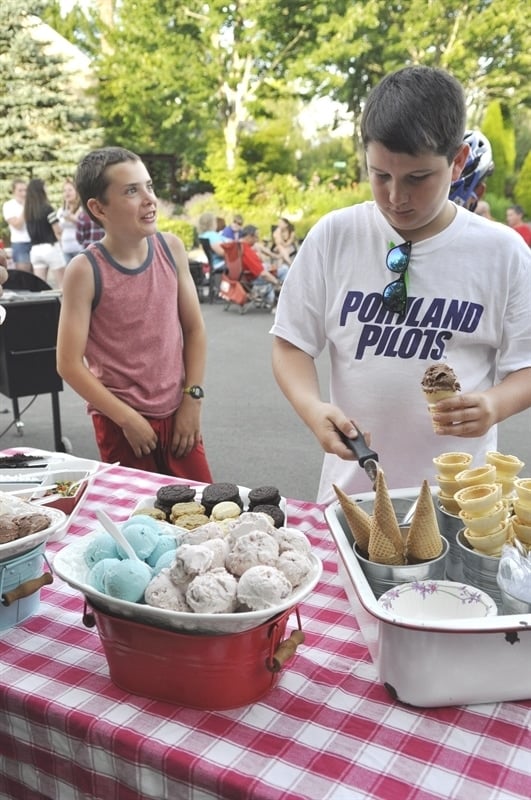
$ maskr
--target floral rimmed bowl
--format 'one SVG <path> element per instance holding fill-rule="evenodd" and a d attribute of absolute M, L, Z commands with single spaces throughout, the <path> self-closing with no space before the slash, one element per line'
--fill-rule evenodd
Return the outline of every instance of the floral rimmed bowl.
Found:
<path fill-rule="evenodd" d="M 497 615 L 497 606 L 493 599 L 486 593 L 474 587 L 463 583 L 443 580 L 427 580 L 402 584 L 387 591 L 379 598 L 378 603 L 381 607 L 394 616 L 415 620 L 430 621 L 456 619 L 478 618 Z"/>

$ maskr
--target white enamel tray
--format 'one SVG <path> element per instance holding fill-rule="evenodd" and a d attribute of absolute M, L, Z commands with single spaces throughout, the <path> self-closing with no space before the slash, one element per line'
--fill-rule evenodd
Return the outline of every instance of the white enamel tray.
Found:
<path fill-rule="evenodd" d="M 458 621 L 430 620 L 416 620 L 391 615 L 378 603 L 353 551 L 353 538 L 338 502 L 325 509 L 325 517 L 338 550 L 338 573 L 381 681 L 395 698 L 407 704 L 426 707 L 531 699 L 531 614 L 496 616 Z M 403 500 L 405 509 L 418 497 L 418 488 L 390 491 L 391 498 Z M 354 496 L 355 501 L 374 500 L 373 492 Z"/>

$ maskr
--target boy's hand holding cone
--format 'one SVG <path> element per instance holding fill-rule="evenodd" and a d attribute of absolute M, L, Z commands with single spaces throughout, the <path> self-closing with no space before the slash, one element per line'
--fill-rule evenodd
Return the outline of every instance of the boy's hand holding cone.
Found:
<path fill-rule="evenodd" d="M 428 403 L 429 410 L 432 415 L 435 409 L 435 404 L 440 400 L 456 396 L 461 390 L 461 386 L 453 370 L 449 365 L 443 363 L 430 365 L 425 372 L 421 384 L 424 395 Z M 433 430 L 437 430 L 435 424 Z"/>

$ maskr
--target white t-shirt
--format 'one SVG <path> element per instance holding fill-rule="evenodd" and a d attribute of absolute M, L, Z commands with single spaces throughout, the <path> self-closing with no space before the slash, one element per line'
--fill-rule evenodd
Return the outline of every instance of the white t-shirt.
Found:
<path fill-rule="evenodd" d="M 19 201 L 13 198 L 3 203 L 3 216 L 6 221 L 19 216 L 23 213 L 24 207 Z M 30 242 L 30 237 L 25 225 L 21 228 L 16 228 L 11 225 L 9 225 L 11 243 Z"/>
<path fill-rule="evenodd" d="M 385 267 L 388 248 L 404 241 L 387 222 L 373 201 L 329 213 L 307 235 L 284 283 L 272 332 L 315 358 L 328 346 L 330 362 L 330 402 L 336 405 L 365 432 L 371 432 L 371 445 L 377 453 L 390 488 L 418 487 L 424 479 L 436 482 L 432 458 L 446 451 L 471 452 L 476 466 L 484 463 L 486 451 L 496 449 L 497 431 L 493 427 L 484 438 L 441 437 L 433 433 L 430 415 L 420 385 L 426 366 L 444 359 L 457 373 L 463 392 L 483 391 L 515 370 L 531 366 L 531 253 L 521 238 L 510 229 L 458 207 L 455 219 L 444 231 L 412 246 L 408 275 L 408 310 L 404 319 L 384 309 L 380 301 L 383 288 L 398 277 Z M 356 464 L 325 453 L 318 498 L 320 503 L 334 501 L 333 482 L 349 493 L 368 492 L 371 487 L 365 472 Z"/>
<path fill-rule="evenodd" d="M 61 237 L 60 242 L 63 253 L 71 256 L 75 254 L 80 253 L 83 249 L 77 240 L 76 233 L 77 227 L 76 223 L 65 217 L 65 212 L 64 208 L 60 208 L 57 213 L 58 219 L 61 226 Z"/>

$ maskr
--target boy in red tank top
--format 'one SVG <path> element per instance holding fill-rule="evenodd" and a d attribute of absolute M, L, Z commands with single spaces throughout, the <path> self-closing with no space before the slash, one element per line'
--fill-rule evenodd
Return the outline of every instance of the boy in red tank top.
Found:
<path fill-rule="evenodd" d="M 119 147 L 106 147 L 91 152 L 79 163 L 74 181 L 88 215 L 106 230 L 102 240 L 92 244 L 71 260 L 65 273 L 57 346 L 57 368 L 60 375 L 88 404 L 102 461 L 119 461 L 122 465 L 208 483 L 212 480 L 201 438 L 201 400 L 206 357 L 206 333 L 183 242 L 173 234 L 161 234 L 156 231 L 157 202 L 149 172 L 136 154 Z"/>

